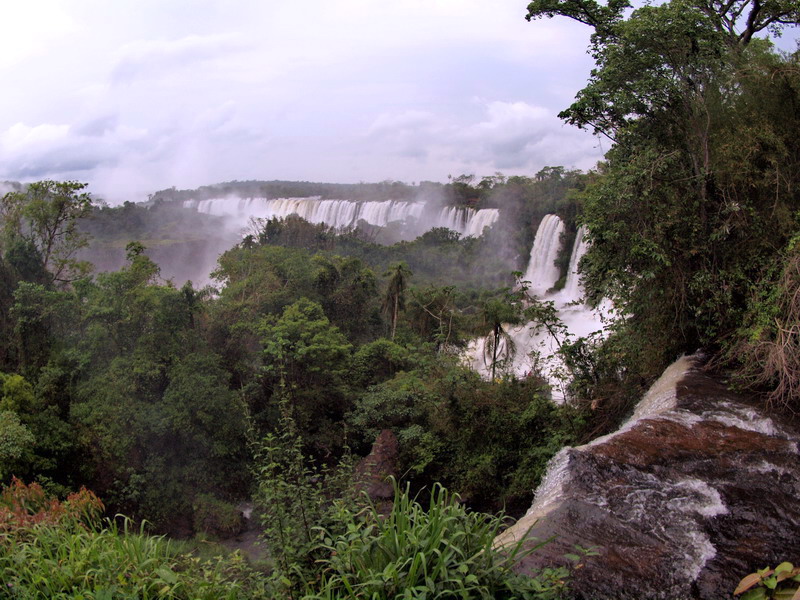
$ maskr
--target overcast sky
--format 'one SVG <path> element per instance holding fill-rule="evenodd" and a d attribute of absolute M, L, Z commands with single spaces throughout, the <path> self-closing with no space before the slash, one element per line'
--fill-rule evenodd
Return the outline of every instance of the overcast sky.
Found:
<path fill-rule="evenodd" d="M 174 185 L 183 188 L 236 179 L 278 179 L 344 182 L 395 180 L 414 182 L 425 180 L 446 181 L 448 175 L 533 174 L 547 164 L 590 169 L 605 151 L 598 139 L 562 123 L 556 116 L 583 86 L 592 64 L 585 50 L 590 29 L 563 19 L 526 22 L 524 0 L 17 0 L 1 0 L 0 71 L 4 83 L 0 101 L 0 179 L 28 181 L 46 178 L 69 178 L 89 183 L 92 192 L 112 202 L 145 200 L 146 193 Z"/>

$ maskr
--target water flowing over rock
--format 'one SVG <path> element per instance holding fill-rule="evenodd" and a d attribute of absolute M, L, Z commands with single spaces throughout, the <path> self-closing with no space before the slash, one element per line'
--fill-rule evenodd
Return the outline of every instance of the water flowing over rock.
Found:
<path fill-rule="evenodd" d="M 549 292 L 559 278 L 559 270 L 554 264 L 561 246 L 561 236 L 565 226 L 557 215 L 546 215 L 542 220 L 536 234 L 529 263 L 523 280 L 530 282 L 529 290 L 543 301 L 552 301 L 570 337 L 586 337 L 595 332 L 604 330 L 611 309 L 607 304 L 595 309 L 588 308 L 582 301 L 583 291 L 578 270 L 579 261 L 588 249 L 587 230 L 583 226 L 579 228 L 573 245 L 565 287 L 561 291 Z M 563 339 L 555 339 L 540 323 L 530 322 L 521 325 L 505 326 L 512 342 L 513 355 L 505 361 L 500 370 L 520 378 L 536 372 L 543 374 L 550 382 L 553 398 L 558 401 L 564 398 L 563 364 L 556 354 Z M 465 356 L 466 363 L 485 377 L 490 377 L 491 370 L 485 358 L 485 338 L 478 338 L 470 343 Z M 507 344 L 502 340 L 501 357 L 505 353 Z"/>
<path fill-rule="evenodd" d="M 586 226 L 581 226 L 577 232 L 572 251 L 565 286 L 561 292 L 560 297 L 563 303 L 571 303 L 580 301 L 584 293 L 578 270 L 579 262 L 589 248 Z"/>
<path fill-rule="evenodd" d="M 562 221 L 557 215 L 549 214 L 543 218 L 537 231 L 531 251 L 529 263 L 523 278 L 530 283 L 529 291 L 538 296 L 543 296 L 549 289 L 553 287 L 559 278 L 559 269 L 554 265 L 560 250 L 561 242 L 560 237 L 564 230 L 564 225 Z"/>
<path fill-rule="evenodd" d="M 294 213 L 312 223 L 323 223 L 339 229 L 353 227 L 362 219 L 372 225 L 384 227 L 390 222 L 422 219 L 426 209 L 425 203 L 388 200 L 360 202 L 341 199 L 323 199 L 319 197 L 270 199 L 264 198 L 242 198 L 229 197 L 203 200 L 185 200 L 183 206 L 204 213 L 228 218 L 232 227 L 245 228 L 251 218 L 284 218 Z M 425 229 L 436 227 L 446 227 L 466 236 L 480 237 L 485 227 L 493 226 L 499 216 L 499 209 L 476 209 L 457 207 L 445 207 L 426 218 Z"/>
<path fill-rule="evenodd" d="M 520 563 L 519 570 L 531 573 L 544 564 L 563 561 L 563 554 L 574 552 L 574 544 L 597 547 L 600 556 L 588 558 L 584 567 L 576 571 L 571 585 L 580 598 L 653 600 L 730 598 L 738 580 L 755 569 L 800 557 L 800 463 L 798 455 L 800 428 L 764 411 L 748 399 L 732 393 L 719 381 L 701 371 L 699 357 L 684 357 L 667 369 L 638 406 L 632 418 L 616 432 L 580 447 L 566 448 L 553 458 L 527 515 L 495 541 L 500 547 L 524 536 L 541 540 L 556 536 L 552 542 Z"/>

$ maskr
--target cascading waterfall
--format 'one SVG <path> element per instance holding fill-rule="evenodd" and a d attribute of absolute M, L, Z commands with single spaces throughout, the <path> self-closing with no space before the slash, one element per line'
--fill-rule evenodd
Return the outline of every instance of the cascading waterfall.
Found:
<path fill-rule="evenodd" d="M 483 234 L 484 229 L 493 225 L 499 218 L 499 209 L 480 209 L 472 213 L 467 220 L 464 230 L 460 232 L 466 237 L 478 237 Z"/>
<path fill-rule="evenodd" d="M 578 447 L 565 447 L 551 460 L 527 514 L 494 540 L 497 549 L 522 540 L 554 539 L 515 565 L 521 573 L 532 573 L 572 552 L 576 545 L 598 548 L 598 554 L 570 577 L 570 592 L 581 599 L 616 600 L 623 589 L 626 597 L 647 600 L 671 600 L 678 598 L 717 600 L 734 588 L 742 575 L 767 562 L 765 558 L 797 555 L 800 515 L 796 494 L 800 480 L 799 431 L 795 423 L 728 389 L 725 380 L 706 372 L 704 356 L 682 357 L 664 372 L 635 408 L 633 416 L 616 431 Z"/>
<path fill-rule="evenodd" d="M 578 271 L 579 262 L 586 252 L 588 248 L 587 230 L 585 224 L 578 229 L 572 251 L 570 261 L 566 282 L 564 287 L 560 295 L 564 302 L 578 302 L 582 297 L 584 292 Z"/>
<path fill-rule="evenodd" d="M 579 228 L 571 253 L 569 270 L 564 290 L 547 294 L 561 275 L 555 264 L 561 245 L 561 236 L 565 226 L 557 215 L 546 215 L 542 220 L 536 234 L 529 261 L 523 280 L 529 281 L 529 292 L 543 301 L 554 302 L 559 317 L 571 337 L 585 337 L 596 331 L 603 331 L 607 309 L 593 310 L 577 302 L 583 294 L 578 268 L 579 261 L 588 249 L 587 232 L 585 227 Z M 551 383 L 554 400 L 564 399 L 559 374 L 563 366 L 557 355 L 560 342 L 538 323 L 530 322 L 523 325 L 506 327 L 514 349 L 514 356 L 505 361 L 502 370 L 521 378 L 536 372 L 543 374 Z M 484 357 L 485 339 L 479 338 L 470 342 L 465 359 L 470 366 L 485 377 L 490 377 L 491 369 Z"/>
<path fill-rule="evenodd" d="M 559 254 L 561 243 L 560 237 L 564 230 L 564 225 L 561 219 L 556 215 L 551 214 L 544 217 L 539 225 L 531 252 L 529 263 L 523 278 L 530 283 L 529 291 L 538 296 L 542 296 L 556 283 L 560 274 L 555 262 Z"/>
<path fill-rule="evenodd" d="M 425 203 L 387 200 L 359 202 L 339 199 L 323 199 L 319 197 L 270 199 L 264 198 L 240 198 L 229 197 L 204 200 L 188 200 L 183 203 L 184 207 L 211 215 L 227 217 L 234 227 L 244 228 L 251 218 L 284 218 L 294 213 L 312 223 L 323 223 L 339 229 L 353 227 L 362 219 L 372 225 L 384 227 L 390 222 L 421 218 L 425 208 Z M 466 236 L 481 236 L 485 227 L 491 227 L 499 217 L 499 209 L 476 209 L 457 207 L 445 207 L 438 211 L 428 224 L 428 228 L 445 227 Z"/>
<path fill-rule="evenodd" d="M 251 218 L 285 218 L 293 213 L 313 223 L 325 223 L 333 227 L 342 228 L 353 226 L 362 219 L 373 225 L 384 226 L 391 221 L 402 220 L 412 217 L 418 218 L 422 213 L 425 204 L 414 202 L 387 201 L 358 203 L 352 201 L 336 199 L 328 199 L 324 200 L 318 197 L 308 198 L 280 198 L 276 199 L 256 198 L 237 199 L 233 198 L 218 198 L 200 201 L 188 200 L 184 202 L 184 207 L 208 214 L 227 217 L 232 220 L 234 226 L 244 227 Z"/>

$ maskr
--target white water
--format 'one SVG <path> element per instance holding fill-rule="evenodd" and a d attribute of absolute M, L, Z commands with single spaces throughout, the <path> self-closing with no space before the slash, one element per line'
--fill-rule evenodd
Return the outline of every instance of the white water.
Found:
<path fill-rule="evenodd" d="M 560 237 L 564 230 L 564 225 L 561 219 L 556 215 L 546 215 L 542 220 L 537 231 L 531 252 L 529 263 L 523 278 L 530 283 L 529 292 L 541 297 L 556 283 L 559 277 L 559 270 L 555 264 L 560 250 L 561 242 Z"/>
<path fill-rule="evenodd" d="M 589 308 L 582 302 L 583 290 L 578 271 L 579 261 L 588 248 L 585 227 L 580 227 L 571 254 L 569 271 L 564 289 L 548 293 L 559 278 L 559 271 L 554 263 L 559 254 L 564 224 L 557 215 L 546 215 L 539 226 L 531 252 L 530 260 L 522 280 L 529 281 L 529 290 L 541 300 L 554 302 L 558 316 L 567 329 L 567 338 L 586 337 L 595 332 L 604 330 L 611 306 L 607 303 L 594 310 Z M 544 328 L 533 321 L 519 326 L 505 326 L 515 349 L 513 357 L 507 360 L 498 371 L 522 378 L 539 372 L 550 381 L 554 400 L 563 400 L 567 378 L 563 364 L 556 355 L 560 344 L 567 340 L 563 335 L 557 339 Z M 469 344 L 466 354 L 466 362 L 485 377 L 491 377 L 491 369 L 484 355 L 485 338 L 478 338 Z"/>
<path fill-rule="evenodd" d="M 211 215 L 227 217 L 231 227 L 242 229 L 246 227 L 251 219 L 282 218 L 295 214 L 312 223 L 324 223 L 338 229 L 354 227 L 361 219 L 372 225 L 384 227 L 389 223 L 397 221 L 420 220 L 425 210 L 425 204 L 421 202 L 409 202 L 388 200 L 360 202 L 338 199 L 323 199 L 319 197 L 270 199 L 264 198 L 242 198 L 229 197 L 204 200 L 184 200 L 184 207 Z M 499 217 L 499 209 L 486 209 L 476 210 L 471 208 L 445 207 L 424 223 L 424 230 L 436 227 L 446 227 L 466 236 L 481 236 L 485 227 L 491 227 Z"/>
<path fill-rule="evenodd" d="M 584 292 L 580 277 L 578 270 L 579 262 L 588 249 L 587 230 L 585 226 L 581 226 L 577 232 L 573 247 L 565 285 L 560 295 L 567 302 L 577 301 L 583 296 Z"/>
<path fill-rule="evenodd" d="M 697 525 L 692 515 L 696 514 L 708 518 L 727 513 L 727 508 L 718 490 L 700 479 L 689 477 L 670 480 L 658 477 L 651 473 L 642 473 L 635 481 L 627 482 L 621 478 L 614 494 L 614 505 L 609 505 L 610 490 L 601 488 L 583 499 L 586 503 L 613 513 L 624 507 L 625 521 L 637 525 L 647 522 L 649 534 L 666 541 L 677 535 L 685 540 L 685 568 L 692 578 L 696 578 L 704 565 L 715 556 L 716 550 L 706 532 Z M 633 415 L 619 430 L 579 447 L 565 447 L 549 461 L 546 473 L 534 493 L 534 500 L 526 515 L 514 526 L 496 539 L 495 544 L 501 546 L 517 540 L 526 533 L 527 529 L 561 504 L 568 495 L 566 489 L 574 475 L 570 466 L 571 458 L 589 450 L 593 446 L 601 446 L 645 419 L 670 418 L 676 410 L 677 384 L 694 364 L 692 357 L 683 357 L 670 366 L 651 387 L 637 406 Z M 673 514 L 673 521 L 682 523 L 677 532 L 667 529 L 661 521 L 651 518 L 655 507 Z"/>

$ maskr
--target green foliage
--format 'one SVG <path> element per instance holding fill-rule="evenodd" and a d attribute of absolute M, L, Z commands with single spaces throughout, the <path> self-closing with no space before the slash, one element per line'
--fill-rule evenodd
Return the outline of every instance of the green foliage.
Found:
<path fill-rule="evenodd" d="M 483 357 L 485 365 L 489 368 L 492 380 L 495 380 L 498 369 L 502 371 L 504 367 L 512 362 L 517 351 L 513 339 L 505 327 L 521 324 L 522 320 L 522 310 L 521 297 L 505 290 L 504 296 L 487 299 L 482 306 L 482 314 L 485 334 L 483 349 L 484 353 Z"/>
<path fill-rule="evenodd" d="M 798 229 L 796 181 L 800 160 L 797 112 L 786 108 L 799 103 L 798 55 L 777 55 L 766 41 L 752 37 L 757 32 L 799 23 L 796 3 L 742 1 L 715 3 L 676 0 L 626 11 L 627 2 L 537 0 L 529 5 L 529 18 L 562 15 L 594 27 L 590 50 L 597 64 L 587 85 L 561 117 L 611 138 L 613 145 L 593 182 L 582 193 L 584 211 L 580 219 L 588 227 L 591 246 L 583 262 L 584 281 L 594 302 L 610 297 L 621 317 L 612 335 L 614 347 L 603 360 L 617 353 L 617 366 L 603 371 L 605 383 L 614 370 L 633 382 L 653 379 L 675 355 L 702 347 L 716 353 L 726 345 L 732 358 L 742 346 L 742 323 L 755 285 L 766 290 L 775 279 L 774 261 Z M 590 386 L 602 391 L 595 401 L 606 402 L 609 398 L 597 381 Z M 750 374 L 757 369 L 753 353 L 749 353 Z"/>
<path fill-rule="evenodd" d="M 348 372 L 352 347 L 338 328 L 332 325 L 319 304 L 304 298 L 286 307 L 279 319 L 266 317 L 259 330 L 264 347 L 263 352 L 265 383 L 272 391 L 273 405 L 281 399 L 286 399 L 298 428 L 311 445 L 322 455 L 340 450 L 341 440 L 339 423 L 348 405 L 345 377 Z"/>
<path fill-rule="evenodd" d="M 191 527 L 193 495 L 203 492 L 225 496 L 243 488 L 246 480 L 245 415 L 242 405 L 227 387 L 227 376 L 213 356 L 206 354 L 189 354 L 162 374 L 154 363 L 117 357 L 105 372 L 92 378 L 80 391 L 82 401 L 73 405 L 72 416 L 81 428 L 83 447 L 94 448 L 87 465 L 92 467 L 91 475 L 97 478 L 102 492 L 116 507 L 152 521 L 158 528 Z"/>
<path fill-rule="evenodd" d="M 389 319 L 391 324 L 391 339 L 394 341 L 399 313 L 405 309 L 405 294 L 408 284 L 408 280 L 412 274 L 405 263 L 398 263 L 390 268 L 384 275 L 389 277 L 387 284 L 387 288 L 383 300 L 382 309 Z"/>
<path fill-rule="evenodd" d="M 531 491 L 538 483 L 550 458 L 564 445 L 576 441 L 582 426 L 580 416 L 568 407 L 558 407 L 549 401 L 543 383 L 534 378 L 486 382 L 467 368 L 443 363 L 424 371 L 400 373 L 390 380 L 370 388 L 359 397 L 347 420 L 357 438 L 367 448 L 382 429 L 391 429 L 398 436 L 400 457 L 399 472 L 408 477 L 418 486 L 440 482 L 453 489 L 458 489 L 470 506 L 483 510 L 497 510 L 504 507 L 514 511 L 523 510 L 529 505 Z"/>
<path fill-rule="evenodd" d="M 39 599 L 156 599 L 222 599 L 269 598 L 264 580 L 251 575 L 242 558 L 218 559 L 204 562 L 184 555 L 176 555 L 169 542 L 160 538 L 152 538 L 141 532 L 131 532 L 127 523 L 121 530 L 115 523 L 98 531 L 64 531 L 58 528 L 45 527 L 37 528 L 33 540 L 25 542 L 10 542 L 0 557 L 0 580 L 12 598 Z"/>
<path fill-rule="evenodd" d="M 241 533 L 244 525 L 243 515 L 236 507 L 209 494 L 199 494 L 194 498 L 193 509 L 194 530 L 218 536 L 229 536 Z"/>
<path fill-rule="evenodd" d="M 797 235 L 782 254 L 780 262 L 775 265 L 774 272 L 767 273 L 754 289 L 744 321 L 733 344 L 727 348 L 726 359 L 739 365 L 735 378 L 737 384 L 768 390 L 768 400 L 776 405 L 792 407 L 800 397 L 800 247 Z"/>
<path fill-rule="evenodd" d="M 128 519 L 121 518 L 121 526 L 115 521 L 103 524 L 100 519 L 102 505 L 94 495 L 84 490 L 71 496 L 63 503 L 47 498 L 39 486 L 26 486 L 17 481 L 3 490 L 0 502 L 0 581 L 5 597 L 27 599 L 152 599 L 209 599 L 267 598 L 265 580 L 254 577 L 239 556 L 203 561 L 177 553 L 173 544 L 163 538 L 147 536 L 142 528 L 135 532 Z"/>
<path fill-rule="evenodd" d="M 92 201 L 87 193 L 83 192 L 87 184 L 75 182 L 43 181 L 29 184 L 24 191 L 8 192 L 0 201 L 0 218 L 3 228 L 4 245 L 13 244 L 18 238 L 37 252 L 41 262 L 42 268 L 50 273 L 50 282 L 69 282 L 88 271 L 88 265 L 75 259 L 76 252 L 88 244 L 87 238 L 78 228 L 78 220 L 88 215 L 91 210 Z"/>
<path fill-rule="evenodd" d="M 16 374 L 7 374 L 0 373 L 0 410 L 5 410 L 17 412 L 33 412 L 42 408 L 37 402 L 37 400 L 34 396 L 34 391 L 30 383 L 21 376 Z"/>
<path fill-rule="evenodd" d="M 794 600 L 800 590 L 800 567 L 794 567 L 790 562 L 783 562 L 774 569 L 767 567 L 744 577 L 734 591 L 734 595 L 741 595 L 741 600 L 764 600 L 769 598 L 783 600 Z"/>
<path fill-rule="evenodd" d="M 35 441 L 33 434 L 20 420 L 16 413 L 4 409 L 0 414 L 0 479 L 7 479 L 22 458 L 31 451 Z"/>
<path fill-rule="evenodd" d="M 322 578 L 318 586 L 312 585 L 306 600 L 371 598 L 377 600 L 400 598 L 431 598 L 494 599 L 509 598 L 548 599 L 559 598 L 566 591 L 567 569 L 546 569 L 534 577 L 517 576 L 512 570 L 514 563 L 526 553 L 520 543 L 506 553 L 496 552 L 492 543 L 504 523 L 502 518 L 467 511 L 456 497 L 437 484 L 432 491 L 426 508 L 412 497 L 407 487 L 401 491 L 395 483 L 395 496 L 392 509 L 388 516 L 382 516 L 372 504 L 360 513 L 339 505 L 337 531 L 322 530 L 327 557 L 321 561 Z"/>
<path fill-rule="evenodd" d="M 0 374 L 0 408 L 7 442 L 11 445 L 8 450 L 13 456 L 5 456 L 12 462 L 3 462 L 3 467 L 0 472 L 5 480 L 9 474 L 19 477 L 29 478 L 35 476 L 45 482 L 54 477 L 61 479 L 60 483 L 65 483 L 68 479 L 65 465 L 72 457 L 75 446 L 73 438 L 74 434 L 66 421 L 59 407 L 50 403 L 24 378 L 16 374 Z M 11 453 L 11 446 L 17 449 Z"/>
<path fill-rule="evenodd" d="M 346 497 L 351 484 L 352 468 L 345 458 L 335 469 L 320 468 L 304 453 L 302 440 L 284 402 L 280 432 L 269 434 L 256 444 L 256 478 L 258 487 L 254 499 L 262 509 L 263 536 L 275 570 L 273 580 L 290 596 L 294 598 L 306 579 L 313 577 L 315 562 L 321 555 L 319 527 L 331 525 L 334 518 L 332 499 Z"/>
<path fill-rule="evenodd" d="M 416 358 L 412 350 L 385 338 L 381 338 L 372 342 L 361 345 L 352 357 L 352 376 L 355 384 L 365 388 L 391 378 L 398 372 L 408 370 L 416 364 Z"/>

